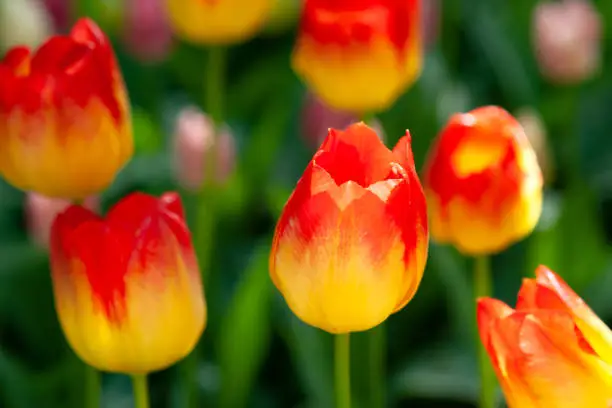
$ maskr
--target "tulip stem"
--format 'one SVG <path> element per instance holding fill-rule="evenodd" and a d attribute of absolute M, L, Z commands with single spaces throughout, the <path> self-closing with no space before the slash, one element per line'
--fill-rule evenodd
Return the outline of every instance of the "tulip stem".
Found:
<path fill-rule="evenodd" d="M 101 376 L 100 372 L 93 367 L 86 365 L 85 368 L 85 408 L 96 408 L 100 407 L 101 387 Z"/>
<path fill-rule="evenodd" d="M 207 72 L 205 86 L 205 109 L 212 119 L 217 127 L 221 125 L 224 119 L 224 100 L 225 86 L 226 52 L 226 48 L 219 46 L 214 46 L 209 48 Z"/>
<path fill-rule="evenodd" d="M 350 375 L 350 333 L 340 334 L 335 335 L 335 375 L 336 397 L 336 408 L 351 408 Z"/>
<path fill-rule="evenodd" d="M 476 330 L 476 342 L 478 350 L 479 369 L 481 382 L 479 408 L 495 408 L 495 402 L 496 381 L 486 350 L 483 346 Z M 486 256 L 480 256 L 475 258 L 474 277 L 474 290 L 476 298 L 485 297 L 493 296 L 493 289 L 490 262 L 490 258 Z"/>
<path fill-rule="evenodd" d="M 147 378 L 145 374 L 132 375 L 133 392 L 134 396 L 134 408 L 149 408 L 149 395 L 148 391 Z"/>

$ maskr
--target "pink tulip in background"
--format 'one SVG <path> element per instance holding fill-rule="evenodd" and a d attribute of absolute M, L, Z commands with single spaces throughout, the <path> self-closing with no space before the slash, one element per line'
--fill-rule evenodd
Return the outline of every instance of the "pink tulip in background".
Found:
<path fill-rule="evenodd" d="M 35 193 L 29 192 L 26 196 L 25 208 L 27 229 L 30 238 L 34 243 L 43 248 L 48 248 L 51 228 L 53 222 L 56 216 L 72 204 L 69 200 L 51 198 Z M 95 212 L 99 211 L 99 199 L 96 197 L 89 197 L 84 201 L 83 206 Z"/>
<path fill-rule="evenodd" d="M 70 24 L 70 0 L 42 0 L 53 22 L 56 32 L 63 32 L 67 30 Z"/>
<path fill-rule="evenodd" d="M 126 48 L 133 54 L 141 60 L 153 62 L 163 60 L 168 54 L 172 47 L 172 35 L 164 5 L 164 0 L 125 0 L 125 14 L 123 30 L 123 38 Z"/>
<path fill-rule="evenodd" d="M 602 20 L 600 15 L 589 0 L 564 0 L 560 2 L 542 2 L 535 9 L 533 21 L 534 27 L 534 43 L 536 56 L 542 75 L 552 82 L 563 84 L 575 84 L 590 78 L 599 70 L 601 62 L 601 54 Z"/>
<path fill-rule="evenodd" d="M 308 146 L 315 149 L 319 147 L 323 141 L 327 136 L 329 128 L 331 128 L 343 130 L 351 124 L 361 120 L 351 113 L 341 111 L 331 108 L 325 104 L 318 98 L 308 92 L 302 109 L 302 134 Z M 384 141 L 384 132 L 381 124 L 376 120 L 370 125 Z"/>
<path fill-rule="evenodd" d="M 226 180 L 233 170 L 235 165 L 235 141 L 228 127 L 224 126 L 216 137 L 213 121 L 196 107 L 187 107 L 180 112 L 176 120 L 173 143 L 174 158 L 173 162 L 176 177 L 181 186 L 190 191 L 197 191 L 202 185 L 206 175 L 206 158 L 211 152 L 215 154 L 216 165 L 215 180 L 220 183 Z"/>

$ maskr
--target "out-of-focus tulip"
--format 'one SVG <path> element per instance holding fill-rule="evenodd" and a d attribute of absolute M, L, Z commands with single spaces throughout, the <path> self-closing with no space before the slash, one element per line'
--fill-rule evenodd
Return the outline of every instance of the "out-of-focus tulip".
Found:
<path fill-rule="evenodd" d="M 266 22 L 273 5 L 273 0 L 166 0 L 171 24 L 176 34 L 191 42 L 210 45 L 219 44 L 230 44 L 243 41 L 254 35 Z"/>
<path fill-rule="evenodd" d="M 206 311 L 201 278 L 179 196 L 174 193 L 168 193 L 159 198 L 135 192 L 118 203 L 104 219 L 79 206 L 72 206 L 58 216 L 52 227 L 51 250 L 51 268 L 56 307 L 61 325 L 69 343 L 78 356 L 87 363 L 103 371 L 129 373 L 146 373 L 170 366 L 191 352 L 205 327 Z"/>
<path fill-rule="evenodd" d="M 422 25 L 423 35 L 423 41 L 426 46 L 431 46 L 437 42 L 439 36 L 441 15 L 441 5 L 440 0 L 424 0 L 422 14 L 423 21 Z"/>
<path fill-rule="evenodd" d="M 71 205 L 70 201 L 63 199 L 51 198 L 35 193 L 28 193 L 26 196 L 26 219 L 29 236 L 39 247 L 48 248 L 50 236 L 51 227 L 57 215 L 62 212 Z M 99 203 L 97 197 L 90 197 L 84 200 L 83 206 L 97 213 L 99 207 Z"/>
<path fill-rule="evenodd" d="M 516 113 L 516 118 L 523 128 L 527 137 L 535 152 L 545 181 L 551 181 L 554 176 L 554 161 L 549 147 L 546 127 L 538 112 L 530 108 L 524 108 Z"/>
<path fill-rule="evenodd" d="M 515 310 L 498 300 L 489 298 L 478 299 L 478 326 L 482 341 L 490 357 L 510 408 L 531 408 L 548 407 L 553 408 L 578 407 L 582 408 L 609 407 L 612 402 L 612 332 L 568 286 L 562 279 L 545 267 L 540 267 L 536 272 L 537 278 L 524 280 Z"/>
<path fill-rule="evenodd" d="M 529 234 L 538 222 L 542 205 L 542 177 L 535 154 L 520 124 L 507 112 L 499 107 L 489 106 L 476 109 L 468 113 L 453 116 L 434 144 L 428 158 L 424 176 L 425 191 L 428 201 L 432 238 L 441 243 L 451 243 L 464 253 L 472 255 L 484 255 L 500 251 Z"/>
<path fill-rule="evenodd" d="M 61 32 L 69 28 L 70 20 L 70 16 L 71 0 L 42 0 L 51 17 L 53 21 L 56 31 Z"/>
<path fill-rule="evenodd" d="M 56 36 L 51 38 L 33 55 L 27 47 L 17 47 L 9 51 L 0 63 L 0 172 L 8 182 L 23 190 L 34 191 L 50 197 L 73 198 L 81 199 L 98 193 L 108 187 L 119 171 L 132 155 L 133 143 L 128 100 L 122 79 L 108 39 L 91 20 L 83 19 L 76 24 L 69 36 Z"/>
<path fill-rule="evenodd" d="M 215 136 L 215 127 L 213 121 L 206 115 L 196 108 L 190 107 L 180 112 L 176 121 L 173 143 L 174 156 L 173 160 L 176 177 L 183 188 L 192 191 L 198 191 L 208 176 L 206 164 L 208 159 L 213 155 L 215 160 L 214 181 L 221 183 L 231 174 L 235 165 L 235 144 L 233 136 L 228 127 L 223 127 Z"/>
<path fill-rule="evenodd" d="M 414 82 L 420 72 L 422 59 L 421 0 L 306 0 L 302 17 L 300 31 L 292 59 L 293 67 L 312 90 L 330 106 L 339 109 L 359 113 L 367 113 L 386 109 Z"/>
<path fill-rule="evenodd" d="M 157 61 L 162 60 L 166 57 L 170 50 L 172 45 L 172 36 L 163 0 L 128 0 L 125 5 L 126 9 L 125 14 L 123 32 L 124 41 L 128 49 L 136 56 L 145 61 Z"/>
<path fill-rule="evenodd" d="M 425 199 L 414 167 L 409 134 L 401 139 L 392 151 L 388 150 L 372 129 L 361 123 L 350 126 L 346 131 L 330 130 L 328 137 L 309 164 L 286 205 L 277 225 L 270 260 L 270 276 L 291 309 L 304 322 L 332 333 L 343 333 L 367 330 L 383 322 L 391 314 L 403 308 L 413 297 L 420 283 L 426 262 L 428 243 L 428 232 Z"/>
<path fill-rule="evenodd" d="M 570 84 L 577 83 L 589 78 L 598 71 L 601 64 L 602 44 L 602 26 L 601 17 L 599 13 L 588 0 L 564 0 L 560 2 L 541 2 L 535 9 L 533 23 L 535 52 L 542 74 L 551 81 L 563 84 Z"/>
<path fill-rule="evenodd" d="M 23 45 L 34 47 L 40 45 L 53 30 L 52 22 L 43 5 L 37 0 L 0 0 L 0 50 L 4 50 L 17 45 Z"/>
<path fill-rule="evenodd" d="M 354 113 L 346 112 L 335 109 L 328 106 L 319 98 L 315 94 L 308 93 L 302 111 L 302 129 L 303 135 L 309 145 L 316 149 L 321 145 L 327 136 L 330 128 L 342 130 L 359 120 Z M 383 142 L 385 139 L 384 130 L 380 122 L 375 119 L 370 125 Z"/>

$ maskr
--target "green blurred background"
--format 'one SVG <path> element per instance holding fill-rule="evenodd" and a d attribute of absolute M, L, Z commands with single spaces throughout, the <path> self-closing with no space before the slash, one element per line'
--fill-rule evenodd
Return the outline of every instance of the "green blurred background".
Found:
<path fill-rule="evenodd" d="M 604 29 L 595 40 L 601 68 L 568 85 L 541 74 L 533 45 L 535 0 L 425 0 L 431 8 L 425 22 L 429 38 L 422 77 L 390 110 L 378 115 L 390 146 L 410 128 L 418 168 L 422 167 L 429 144 L 451 114 L 495 103 L 512 112 L 540 116 L 542 122 L 528 129 L 529 136 L 547 141 L 548 150 L 539 157 L 546 162 L 547 185 L 543 216 L 534 235 L 494 257 L 495 295 L 513 305 L 522 277 L 531 275 L 538 264 L 546 264 L 563 276 L 608 323 L 612 318 L 612 248 L 612 58 L 606 26 L 612 26 L 612 1 L 593 2 Z M 321 127 L 331 126 L 319 114 L 305 114 L 306 89 L 288 65 L 300 9 L 298 0 L 280 0 L 268 26 L 254 39 L 229 49 L 225 115 L 235 137 L 236 161 L 234 170 L 208 204 L 216 216 L 207 292 L 209 323 L 201 342 L 197 381 L 204 406 L 222 408 L 261 407 L 327 408 L 333 405 L 330 335 L 302 324 L 290 312 L 268 277 L 268 254 L 276 218 L 317 145 L 304 122 Z M 27 228 L 29 214 L 23 193 L 0 181 L 0 408 L 82 408 L 83 366 L 65 343 L 53 308 L 47 249 L 34 243 Z M 475 406 L 478 385 L 473 347 L 472 264 L 453 249 L 432 243 L 426 273 L 415 299 L 387 322 L 386 387 L 388 406 L 454 408 Z M 113 39 L 131 97 L 137 153 L 110 189 L 100 197 L 103 210 L 133 190 L 153 193 L 181 189 L 175 180 L 171 150 L 177 113 L 187 105 L 203 105 L 207 50 L 178 40 L 155 61 L 137 55 L 138 44 L 126 46 L 126 17 L 127 0 L 79 0 L 75 10 L 96 20 Z M 44 32 L 41 12 L 50 31 L 54 25 L 41 0 L 0 0 L 0 48 L 25 40 L 36 42 Z M 150 377 L 153 407 L 182 407 L 181 364 Z M 356 408 L 368 407 L 370 361 L 367 336 L 356 334 L 353 343 L 353 385 Z M 127 376 L 104 375 L 103 407 L 131 407 L 131 386 Z M 193 195 L 182 191 L 190 217 L 197 206 Z M 37 18 L 30 17 L 35 2 Z"/>

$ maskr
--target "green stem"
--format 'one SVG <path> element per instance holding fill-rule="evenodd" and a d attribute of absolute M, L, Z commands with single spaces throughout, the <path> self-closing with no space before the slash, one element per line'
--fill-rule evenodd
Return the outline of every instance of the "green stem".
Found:
<path fill-rule="evenodd" d="M 215 145 L 217 141 L 217 135 L 224 121 L 224 107 L 226 56 L 226 49 L 222 47 L 210 47 L 209 52 L 209 57 L 204 86 L 204 109 L 214 122 L 215 126 L 215 138 L 212 148 L 207 152 L 208 156 L 204 158 L 205 163 L 203 184 L 196 197 L 197 202 L 194 235 L 194 242 L 202 276 L 207 292 L 209 301 L 213 301 L 215 294 L 214 282 L 210 275 L 211 256 L 213 248 L 213 237 L 215 229 L 215 180 L 217 155 Z M 188 408 L 200 408 L 199 393 L 197 382 L 197 376 L 198 364 L 201 353 L 200 347 L 198 344 L 183 363 L 182 377 L 185 390 L 184 405 Z"/>
<path fill-rule="evenodd" d="M 371 408 L 379 408 L 385 406 L 385 370 L 386 348 L 386 325 L 383 323 L 367 332 L 368 340 L 369 376 L 369 402 L 368 406 Z"/>
<path fill-rule="evenodd" d="M 476 329 L 476 341 L 478 352 L 479 369 L 481 382 L 479 408 L 495 408 L 496 379 L 490 362 L 486 350 L 483 346 Z M 474 280 L 474 290 L 476 298 L 492 296 L 493 289 L 490 262 L 490 258 L 486 256 L 475 257 Z"/>
<path fill-rule="evenodd" d="M 135 408 L 149 408 L 149 395 L 148 390 L 147 379 L 146 374 L 140 374 L 138 375 L 133 375 L 132 378 Z"/>
<path fill-rule="evenodd" d="M 351 408 L 350 375 L 350 333 L 335 335 L 335 375 L 336 397 L 336 408 Z"/>
<path fill-rule="evenodd" d="M 100 407 L 101 387 L 101 375 L 99 371 L 92 367 L 86 364 L 85 369 L 85 408 L 96 408 Z"/>

